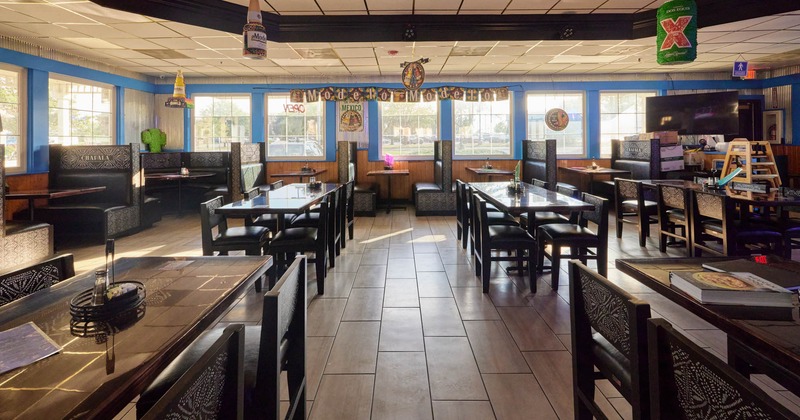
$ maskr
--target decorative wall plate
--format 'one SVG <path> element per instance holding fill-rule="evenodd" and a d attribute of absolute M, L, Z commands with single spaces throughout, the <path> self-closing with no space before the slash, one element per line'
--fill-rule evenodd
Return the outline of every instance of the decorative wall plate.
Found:
<path fill-rule="evenodd" d="M 567 113 L 563 109 L 557 108 L 553 108 L 548 111 L 545 115 L 545 122 L 548 128 L 554 131 L 560 131 L 564 130 L 567 126 L 569 122 L 569 117 Z"/>

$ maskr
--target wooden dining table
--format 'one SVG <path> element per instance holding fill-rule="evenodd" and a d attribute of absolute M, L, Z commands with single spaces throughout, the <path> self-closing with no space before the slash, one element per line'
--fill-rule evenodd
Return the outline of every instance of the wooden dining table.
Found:
<path fill-rule="evenodd" d="M 743 374 L 764 373 L 797 395 L 800 395 L 800 322 L 796 306 L 793 312 L 793 320 L 765 320 L 737 319 L 725 308 L 702 304 L 685 293 L 670 286 L 669 271 L 703 271 L 702 264 L 706 263 L 737 259 L 743 257 L 706 257 L 704 258 L 671 258 L 617 259 L 615 266 L 619 270 L 726 333 L 728 342 L 728 363 Z M 795 267 L 794 273 L 800 271 L 800 262 L 783 260 L 778 257 L 770 257 Z"/>
<path fill-rule="evenodd" d="M 311 168 L 307 170 L 300 169 L 302 170 L 287 172 L 279 173 L 275 173 L 270 176 L 273 178 L 290 178 L 295 177 L 299 178 L 299 182 L 302 183 L 305 177 L 315 177 L 322 174 L 327 172 L 327 169 L 319 169 Z"/>
<path fill-rule="evenodd" d="M 141 316 L 130 325 L 111 327 L 103 334 L 87 335 L 75 328 L 70 312 L 70 300 L 82 291 L 92 288 L 95 278 L 94 271 L 79 275 L 0 307 L 0 332 L 32 321 L 62 349 L 59 353 L 0 375 L 0 418 L 88 418 L 111 419 L 138 395 L 176 356 L 238 300 L 244 299 L 245 291 L 273 265 L 270 256 L 225 256 L 221 257 L 156 257 L 120 258 L 113 267 L 115 281 L 136 281 L 144 284 L 146 295 Z M 0 354 L 0 360 L 10 355 Z"/>
<path fill-rule="evenodd" d="M 310 209 L 314 205 L 320 202 L 324 196 L 333 192 L 340 187 L 340 184 L 332 183 L 322 183 L 317 187 L 312 187 L 308 184 L 293 183 L 277 189 L 268 191 L 250 200 L 242 200 L 230 203 L 215 210 L 221 214 L 233 217 L 246 217 L 267 214 L 298 214 Z M 283 217 L 278 217 L 278 231 L 283 230 L 285 221 Z"/>

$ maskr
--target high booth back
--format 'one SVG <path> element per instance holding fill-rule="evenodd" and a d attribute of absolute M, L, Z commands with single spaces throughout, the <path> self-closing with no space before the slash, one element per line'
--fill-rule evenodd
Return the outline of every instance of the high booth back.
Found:
<path fill-rule="evenodd" d="M 557 147 L 556 140 L 552 139 L 541 141 L 523 140 L 523 156 L 522 181 L 530 183 L 532 179 L 536 179 L 547 182 L 548 189 L 555 191 L 557 182 Z"/>

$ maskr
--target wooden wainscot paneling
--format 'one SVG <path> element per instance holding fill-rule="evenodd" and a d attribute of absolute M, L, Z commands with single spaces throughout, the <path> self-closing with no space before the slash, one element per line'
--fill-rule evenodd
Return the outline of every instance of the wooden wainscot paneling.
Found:
<path fill-rule="evenodd" d="M 368 150 L 359 150 L 357 156 L 357 183 L 364 184 L 380 184 L 380 190 L 381 198 L 386 198 L 388 190 L 386 183 L 391 178 L 393 199 L 411 201 L 411 193 L 413 184 L 419 182 L 433 182 L 433 160 L 417 161 L 402 161 L 396 160 L 394 164 L 394 169 L 406 169 L 410 172 L 409 176 L 380 177 L 370 176 L 366 174 L 371 171 L 384 169 L 384 161 L 368 161 Z"/>
<path fill-rule="evenodd" d="M 305 164 L 305 161 L 279 162 L 281 161 L 270 161 L 266 163 L 268 183 L 274 182 L 280 179 L 272 177 L 272 174 L 284 173 L 300 171 Z M 309 161 L 308 163 L 309 167 L 319 170 L 325 169 L 327 171 L 317 177 L 317 181 L 330 182 L 338 182 L 338 167 L 337 162 Z M 299 177 L 287 177 L 283 179 L 285 184 L 295 183 L 299 182 Z M 304 177 L 304 182 L 308 179 Z"/>
<path fill-rule="evenodd" d="M 43 174 L 7 175 L 6 179 L 11 191 L 46 189 L 48 186 L 48 173 Z M 13 214 L 22 211 L 27 211 L 28 205 L 28 200 L 6 200 L 5 218 L 8 220 L 12 219 Z M 47 199 L 36 200 L 36 206 L 43 206 L 47 204 Z"/>

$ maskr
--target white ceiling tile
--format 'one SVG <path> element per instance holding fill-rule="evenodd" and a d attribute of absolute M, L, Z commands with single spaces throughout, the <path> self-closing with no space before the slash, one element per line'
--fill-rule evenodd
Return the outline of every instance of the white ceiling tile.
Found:
<path fill-rule="evenodd" d="M 635 13 L 639 10 L 635 9 L 615 9 L 603 8 L 599 8 L 591 12 L 591 14 L 630 14 Z"/>
<path fill-rule="evenodd" d="M 554 9 L 556 8 L 549 10 L 548 14 L 560 15 L 563 14 L 590 14 L 595 10 L 593 9 Z"/>
<path fill-rule="evenodd" d="M 165 48 L 154 43 L 143 39 L 137 38 L 133 38 L 127 39 L 122 38 L 118 39 L 113 39 L 109 41 L 112 43 L 128 49 L 163 49 Z"/>
<path fill-rule="evenodd" d="M 29 22 L 42 22 L 43 20 L 36 17 L 20 13 L 18 13 L 0 5 L 0 22 L 18 23 Z"/>
<path fill-rule="evenodd" d="M 501 46 L 499 45 L 492 48 L 487 54 L 487 56 L 509 56 L 513 55 L 516 56 L 523 55 L 533 47 L 527 46 Z"/>
<path fill-rule="evenodd" d="M 484 63 L 480 63 L 473 68 L 473 70 L 491 70 L 498 71 L 503 69 L 507 66 L 506 64 Z"/>
<path fill-rule="evenodd" d="M 294 50 L 289 48 L 269 48 L 268 46 L 267 53 L 268 58 L 273 59 L 301 59 L 300 55 Z"/>
<path fill-rule="evenodd" d="M 260 68 L 259 70 L 260 74 L 267 76 L 289 76 L 290 74 L 289 72 L 282 68 L 278 67 L 274 67 L 270 68 Z"/>
<path fill-rule="evenodd" d="M 259 60 L 257 59 L 249 59 L 243 62 L 243 66 L 254 68 L 259 68 L 259 69 L 267 67 L 279 67 L 270 59 Z"/>
<path fill-rule="evenodd" d="M 335 48 L 335 51 L 338 56 L 342 58 L 366 58 L 375 57 L 375 53 L 372 47 L 367 48 L 363 47 L 359 48 Z"/>
<path fill-rule="evenodd" d="M 557 71 L 562 70 L 569 67 L 571 65 L 567 64 L 544 64 L 537 66 L 536 70 L 545 72 L 550 71 Z"/>
<path fill-rule="evenodd" d="M 463 0 L 461 6 L 460 13 L 471 10 L 480 10 L 485 11 L 489 14 L 499 14 L 505 9 L 508 4 L 508 0 Z"/>
<path fill-rule="evenodd" d="M 605 0 L 561 0 L 552 8 L 557 9 L 578 10 L 595 9 L 601 5 L 607 1 Z"/>
<path fill-rule="evenodd" d="M 550 61 L 555 56 L 542 55 L 538 56 L 530 55 L 524 55 L 526 56 L 521 56 L 515 59 L 514 64 L 535 64 L 546 63 Z"/>
<path fill-rule="evenodd" d="M 185 50 L 198 49 L 202 48 L 204 47 L 193 40 L 189 38 L 179 37 L 181 38 L 157 38 L 151 39 L 151 41 L 166 48 L 171 49 L 187 49 Z"/>
<path fill-rule="evenodd" d="M 348 16 L 353 15 L 366 15 L 369 13 L 364 9 L 360 9 L 362 10 L 327 10 L 325 11 L 325 15 L 331 16 L 336 15 L 344 15 Z"/>
<path fill-rule="evenodd" d="M 102 49 L 97 50 L 109 56 L 123 59 L 142 58 L 150 58 L 150 57 L 140 52 L 128 49 L 110 49 L 106 50 Z"/>
<path fill-rule="evenodd" d="M 128 60 L 140 65 L 151 66 L 168 66 L 172 64 L 161 59 L 151 58 L 147 58 L 145 59 L 132 59 Z"/>
<path fill-rule="evenodd" d="M 650 5 L 656 4 L 656 8 L 659 2 L 654 0 L 608 0 L 602 4 L 601 9 L 640 9 Z"/>
<path fill-rule="evenodd" d="M 342 58 L 342 62 L 348 67 L 355 66 L 365 66 L 378 65 L 377 61 L 374 57 L 372 58 Z"/>
<path fill-rule="evenodd" d="M 227 49 L 242 48 L 242 40 L 237 37 L 228 36 L 224 37 L 201 37 L 193 38 L 197 43 L 208 48 L 215 49 Z"/>
<path fill-rule="evenodd" d="M 288 68 L 301 67 L 313 67 L 332 66 L 341 65 L 341 61 L 337 59 L 310 59 L 292 60 L 271 58 L 273 59 L 271 60 L 280 66 Z"/>
<path fill-rule="evenodd" d="M 423 11 L 444 10 L 452 12 L 453 10 L 457 10 L 461 4 L 461 0 L 415 0 L 414 3 L 415 10 L 418 14 L 420 10 Z"/>
<path fill-rule="evenodd" d="M 105 40 L 97 38 L 92 38 L 81 37 L 77 38 L 61 38 L 65 41 L 73 43 L 87 48 L 94 49 L 113 49 L 115 48 L 122 49 L 122 47 L 111 43 Z"/>
<path fill-rule="evenodd" d="M 317 0 L 317 3 L 322 10 L 326 14 L 331 11 L 340 11 L 344 10 L 349 11 L 359 11 L 366 12 L 365 4 L 363 0 Z"/>
<path fill-rule="evenodd" d="M 543 10 L 548 10 L 552 8 L 559 0 L 538 0 L 534 2 L 527 0 L 512 0 L 508 6 L 506 11 L 521 10 L 530 10 L 534 9 Z"/>
<path fill-rule="evenodd" d="M 379 67 L 375 66 L 348 66 L 348 70 L 353 74 L 377 74 L 380 72 Z"/>
<path fill-rule="evenodd" d="M 453 64 L 474 66 L 479 63 L 484 57 L 464 56 L 451 56 L 446 60 L 446 65 L 453 65 Z"/>
<path fill-rule="evenodd" d="M 195 57 L 191 58 L 177 59 L 167 59 L 163 60 L 176 66 L 187 67 L 191 66 L 204 65 L 208 63 L 206 61 L 213 63 L 215 62 L 210 60 L 200 60 Z"/>
<path fill-rule="evenodd" d="M 796 50 L 800 48 L 799 44 L 793 44 L 777 44 L 755 50 L 752 52 L 765 53 L 770 53 L 772 54 L 783 53 Z"/>
<path fill-rule="evenodd" d="M 312 12 L 319 13 L 320 9 L 319 8 L 314 0 L 267 0 L 266 2 L 280 14 L 291 12 Z"/>
<path fill-rule="evenodd" d="M 779 30 L 784 29 L 788 27 L 792 27 L 800 24 L 800 15 L 790 15 L 788 16 L 782 16 L 771 19 L 768 19 L 761 23 L 756 24 L 747 28 L 750 30 Z"/>
<path fill-rule="evenodd" d="M 284 48 L 285 47 L 297 49 L 320 49 L 331 48 L 330 43 L 325 43 L 321 42 L 315 43 L 303 43 L 297 42 L 299 43 L 283 44 Z"/>
<path fill-rule="evenodd" d="M 67 29 L 86 35 L 94 37 L 106 39 L 119 38 L 133 38 L 134 35 L 121 31 L 111 26 L 104 24 L 98 23 L 96 24 L 74 24 L 62 25 Z"/>
<path fill-rule="evenodd" d="M 38 36 L 44 36 L 57 38 L 72 37 L 80 37 L 84 36 L 83 34 L 69 30 L 59 26 L 48 23 L 15 23 L 11 24 L 7 24 L 8 26 L 27 31 L 31 34 L 35 34 Z"/>
<path fill-rule="evenodd" d="M 411 14 L 414 4 L 414 0 L 366 0 L 367 7 L 371 12 L 382 11 L 390 11 L 399 12 L 396 14 Z"/>
<path fill-rule="evenodd" d="M 158 23 L 122 23 L 114 25 L 116 29 L 144 38 L 169 38 L 182 36 L 180 34 Z"/>
<path fill-rule="evenodd" d="M 482 64 L 486 64 L 490 63 L 497 64 L 508 64 L 515 61 L 519 56 L 502 56 L 498 55 L 494 56 L 489 56 L 487 55 L 482 58 L 480 62 Z"/>
<path fill-rule="evenodd" d="M 745 30 L 747 31 L 730 32 L 707 42 L 716 44 L 723 43 L 733 43 L 744 42 L 752 40 L 753 38 L 762 36 L 771 33 L 771 31 L 753 31 Z"/>
<path fill-rule="evenodd" d="M 758 52 L 754 50 L 756 50 L 770 46 L 771 44 L 745 43 L 736 43 L 712 50 L 716 52 L 742 53 L 751 51 Z M 700 50 L 698 47 L 698 53 Z"/>
<path fill-rule="evenodd" d="M 226 57 L 217 51 L 209 49 L 201 48 L 200 49 L 199 45 L 197 49 L 190 49 L 186 50 L 182 49 L 176 49 L 177 52 L 189 57 L 200 59 L 202 58 L 209 59 L 220 59 Z"/>
<path fill-rule="evenodd" d="M 3 3 L 4 7 L 20 13 L 45 19 L 49 22 L 54 23 L 94 23 L 91 19 L 85 17 L 61 7 L 42 3 Z"/>
<path fill-rule="evenodd" d="M 545 43 L 543 43 L 529 50 L 525 55 L 548 55 L 548 56 L 561 54 L 569 48 L 569 47 L 558 46 L 552 47 Z"/>
<path fill-rule="evenodd" d="M 164 22 L 160 24 L 183 36 L 188 37 L 212 37 L 227 36 L 231 34 L 225 32 L 181 23 L 175 22 Z"/>
<path fill-rule="evenodd" d="M 772 32 L 768 34 L 746 40 L 746 42 L 778 43 L 791 41 L 796 40 L 800 37 L 800 31 L 796 30 L 784 30 Z"/>

